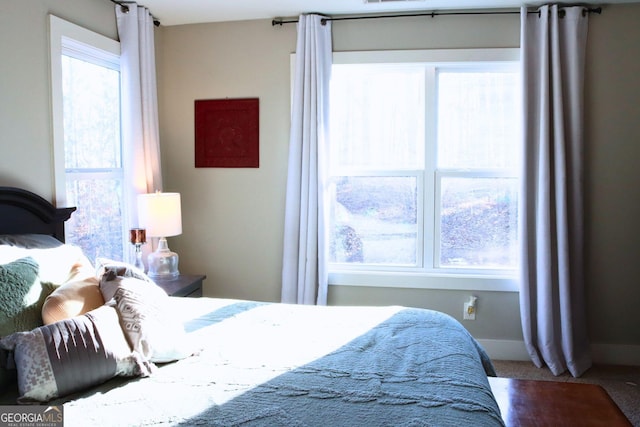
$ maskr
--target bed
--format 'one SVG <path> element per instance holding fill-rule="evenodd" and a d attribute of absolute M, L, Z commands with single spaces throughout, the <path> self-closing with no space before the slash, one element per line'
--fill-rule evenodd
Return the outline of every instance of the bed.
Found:
<path fill-rule="evenodd" d="M 0 249 L 20 252 L 21 259 L 41 249 L 29 246 L 35 235 L 53 236 L 60 243 L 42 251 L 73 251 L 72 272 L 57 282 L 41 307 L 42 318 L 53 295 L 74 282 L 104 298 L 69 318 L 47 316 L 47 324 L 5 335 L 0 340 L 0 362 L 9 377 L 0 396 L 0 404 L 35 403 L 47 408 L 61 408 L 65 426 L 109 425 L 320 426 L 497 426 L 504 425 L 487 377 L 496 375 L 488 355 L 458 322 L 444 313 L 407 307 L 323 307 L 213 298 L 180 298 L 163 295 L 144 273 L 118 261 L 88 264 L 72 245 L 64 244 L 64 224 L 74 209 L 57 209 L 34 193 L 14 188 L 0 187 Z"/>

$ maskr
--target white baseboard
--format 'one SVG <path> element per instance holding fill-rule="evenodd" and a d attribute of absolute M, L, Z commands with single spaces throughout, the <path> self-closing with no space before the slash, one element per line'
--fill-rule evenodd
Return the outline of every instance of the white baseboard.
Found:
<path fill-rule="evenodd" d="M 592 359 L 594 363 L 603 364 L 640 366 L 640 345 L 596 344 L 591 344 Z M 509 340 L 478 339 L 478 341 L 493 360 L 505 360 L 526 361 L 530 360 L 523 341 Z"/>

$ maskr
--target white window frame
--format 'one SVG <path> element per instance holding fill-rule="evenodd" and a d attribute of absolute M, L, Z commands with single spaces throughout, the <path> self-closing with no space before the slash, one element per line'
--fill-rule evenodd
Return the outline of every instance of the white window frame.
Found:
<path fill-rule="evenodd" d="M 121 166 L 117 168 L 95 168 L 67 169 L 65 165 L 65 140 L 64 129 L 62 56 L 67 56 L 82 60 L 120 72 L 120 57 L 121 51 L 119 42 L 57 17 L 49 14 L 50 46 L 51 106 L 52 112 L 54 197 L 58 205 L 63 206 L 69 205 L 66 190 L 68 181 L 89 179 L 114 180 L 124 183 L 126 177 L 124 159 L 121 159 Z M 125 257 L 127 245 L 126 221 L 123 221 L 123 228 L 120 233 Z M 126 193 L 122 193 L 123 209 L 123 219 L 127 218 L 128 207 Z M 120 146 L 121 156 L 125 147 Z"/>
<path fill-rule="evenodd" d="M 329 264 L 329 285 L 404 288 L 441 289 L 479 291 L 502 291 L 515 292 L 519 291 L 517 270 L 447 270 L 426 269 L 422 259 L 434 259 L 438 254 L 433 252 L 439 250 L 433 242 L 434 234 L 425 233 L 426 243 L 420 235 L 417 247 L 418 267 L 365 266 L 333 263 Z M 517 70 L 520 58 L 520 48 L 490 48 L 488 49 L 463 49 L 337 52 L 333 53 L 333 64 L 382 64 L 405 63 L 427 63 L 439 68 L 453 68 L 472 63 L 480 68 L 484 62 Z M 437 171 L 435 164 L 425 164 L 425 171 L 436 171 L 436 174 L 426 173 L 422 180 L 418 179 L 418 211 L 425 213 L 418 217 L 419 230 L 423 229 L 426 223 L 434 224 L 434 228 L 440 227 L 436 223 L 437 213 L 425 205 L 426 201 L 435 200 L 439 197 L 439 180 L 436 176 L 452 176 L 479 177 L 492 173 L 491 178 L 497 175 L 490 171 L 479 171 L 453 170 Z M 427 123 L 427 132 L 436 132 L 435 95 L 432 91 L 427 91 L 426 107 Z M 428 69 L 426 78 L 435 81 L 437 72 Z M 402 175 L 411 176 L 424 173 L 421 171 L 403 171 Z M 425 156 L 427 162 L 435 162 L 436 154 L 432 153 Z M 426 149 L 435 149 L 437 144 L 427 144 Z M 427 136 L 435 140 L 436 134 Z M 436 202 L 436 209 L 440 208 Z"/>

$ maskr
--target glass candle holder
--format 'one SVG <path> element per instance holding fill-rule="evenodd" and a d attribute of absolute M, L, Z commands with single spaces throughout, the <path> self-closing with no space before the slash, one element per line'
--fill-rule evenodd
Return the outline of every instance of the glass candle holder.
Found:
<path fill-rule="evenodd" d="M 139 228 L 134 228 L 130 230 L 130 242 L 134 245 L 135 249 L 135 253 L 134 266 L 140 270 L 144 271 L 145 267 L 142 258 L 142 245 L 146 243 L 146 230 Z"/>

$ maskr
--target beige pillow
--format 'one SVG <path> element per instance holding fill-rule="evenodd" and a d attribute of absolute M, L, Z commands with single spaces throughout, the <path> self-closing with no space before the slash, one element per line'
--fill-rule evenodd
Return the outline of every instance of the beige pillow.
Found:
<path fill-rule="evenodd" d="M 85 279 L 66 283 L 60 286 L 45 299 L 42 309 L 42 320 L 45 325 L 50 324 L 84 314 L 105 304 L 99 286 L 98 279 L 94 277 L 90 277 Z"/>

